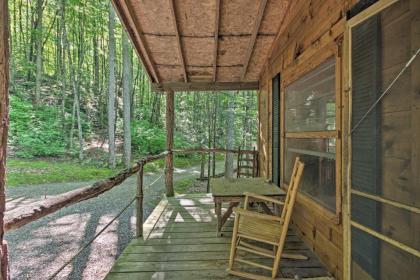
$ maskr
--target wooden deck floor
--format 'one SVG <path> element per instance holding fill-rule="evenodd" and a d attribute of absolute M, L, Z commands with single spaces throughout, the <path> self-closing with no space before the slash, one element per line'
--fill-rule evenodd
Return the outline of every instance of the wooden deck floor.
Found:
<path fill-rule="evenodd" d="M 239 279 L 230 275 L 226 271 L 230 248 L 232 225 L 231 221 L 223 230 L 223 237 L 216 237 L 216 223 L 213 200 L 210 194 L 192 194 L 162 200 L 144 224 L 145 234 L 144 239 L 134 239 L 126 248 L 114 265 L 106 279 L 204 279 Z M 313 253 L 291 232 L 287 238 L 286 251 L 304 254 L 310 258 L 304 261 L 290 260 L 282 260 L 280 277 L 296 279 L 295 277 L 304 278 L 326 277 L 328 273 Z"/>

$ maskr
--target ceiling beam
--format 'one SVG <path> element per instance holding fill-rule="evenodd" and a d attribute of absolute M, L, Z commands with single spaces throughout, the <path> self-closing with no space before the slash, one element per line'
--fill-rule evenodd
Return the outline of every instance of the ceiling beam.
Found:
<path fill-rule="evenodd" d="M 151 80 L 159 83 L 160 81 L 159 77 L 154 66 L 153 62 L 149 56 L 149 52 L 143 36 L 140 30 L 140 26 L 136 19 L 134 21 L 135 16 L 133 13 L 133 8 L 128 5 L 126 1 L 121 1 L 113 0 L 112 3 L 115 9 L 115 10 L 133 43 L 137 54 L 146 69 L 148 75 Z"/>
<path fill-rule="evenodd" d="M 261 1 L 258 12 L 255 22 L 250 41 L 244 60 L 243 65 L 243 69 L 241 75 L 241 80 L 243 81 L 247 72 L 248 67 L 255 44 L 258 33 L 262 20 L 267 2 L 267 0 L 261 0 Z"/>
<path fill-rule="evenodd" d="M 152 91 L 158 92 L 162 92 L 170 90 L 177 92 L 182 91 L 217 91 L 230 90 L 234 91 L 241 90 L 259 90 L 259 81 L 254 81 L 252 82 L 192 82 L 188 83 L 180 82 L 174 82 L 162 83 L 158 84 L 154 83 L 152 85 Z"/>
<path fill-rule="evenodd" d="M 217 67 L 218 47 L 219 32 L 220 18 L 220 1 L 222 0 L 216 0 L 215 21 L 214 43 L 213 62 L 213 82 L 216 82 L 217 76 Z"/>
<path fill-rule="evenodd" d="M 181 61 L 181 65 L 183 73 L 185 83 L 189 82 L 188 81 L 188 78 L 185 63 L 184 56 L 182 48 L 182 44 L 179 31 L 178 22 L 177 22 L 175 6 L 174 0 L 169 0 L 170 4 L 171 11 L 173 20 L 173 24 L 175 29 L 175 33 L 177 41 L 178 49 L 179 53 L 179 57 Z"/>

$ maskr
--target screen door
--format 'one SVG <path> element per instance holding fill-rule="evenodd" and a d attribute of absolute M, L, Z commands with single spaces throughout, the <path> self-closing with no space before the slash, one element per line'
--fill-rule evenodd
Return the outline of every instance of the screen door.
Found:
<path fill-rule="evenodd" d="M 348 23 L 349 56 L 351 99 L 351 147 L 350 190 L 349 194 L 350 220 L 349 226 L 351 261 L 350 273 L 352 279 L 419 279 L 420 271 L 420 97 L 420 57 L 414 57 L 420 46 L 420 0 L 384 0 L 378 2 L 352 18 Z"/>

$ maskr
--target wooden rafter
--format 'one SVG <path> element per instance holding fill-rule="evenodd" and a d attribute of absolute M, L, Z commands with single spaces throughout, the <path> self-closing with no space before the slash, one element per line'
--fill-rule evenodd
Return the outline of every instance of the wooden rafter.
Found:
<path fill-rule="evenodd" d="M 216 82 L 217 76 L 217 66 L 218 46 L 219 28 L 220 22 L 219 24 L 220 18 L 220 0 L 216 0 L 215 20 L 215 25 L 214 40 L 214 44 L 213 63 L 213 82 Z"/>
<path fill-rule="evenodd" d="M 169 0 L 170 4 L 171 11 L 172 15 L 173 23 L 175 29 L 175 33 L 177 41 L 178 48 L 180 61 L 181 61 L 181 65 L 183 72 L 184 80 L 186 84 L 188 82 L 188 78 L 186 69 L 184 57 L 182 48 L 182 44 L 179 31 L 178 22 L 177 22 L 175 6 L 174 0 Z"/>
<path fill-rule="evenodd" d="M 244 80 L 248 67 L 255 44 L 258 33 L 262 20 L 267 2 L 267 0 L 261 0 L 261 1 L 258 12 L 255 22 L 250 41 L 244 60 L 243 64 L 243 68 L 241 76 L 241 80 Z"/>
<path fill-rule="evenodd" d="M 143 35 L 139 24 L 137 20 L 133 20 L 137 17 L 133 13 L 134 9 L 129 4 L 126 0 L 120 1 L 113 0 L 112 2 L 116 12 L 125 27 L 126 31 L 130 34 L 133 34 L 139 41 L 135 40 L 131 35 L 137 54 L 145 66 L 150 78 L 158 83 L 161 82 L 155 68 L 155 66 L 149 55 L 149 52 Z"/>

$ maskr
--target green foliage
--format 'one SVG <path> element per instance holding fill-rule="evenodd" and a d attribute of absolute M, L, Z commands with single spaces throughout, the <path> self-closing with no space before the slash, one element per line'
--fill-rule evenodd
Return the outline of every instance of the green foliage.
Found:
<path fill-rule="evenodd" d="M 62 131 L 62 118 L 59 109 L 53 106 L 40 106 L 35 108 L 29 101 L 23 99 L 16 95 L 10 96 L 10 117 L 9 144 L 12 148 L 16 156 L 22 158 L 47 157 L 53 157 L 62 156 L 73 152 L 67 149 L 65 135 Z M 84 122 L 83 127 L 84 131 L 89 131 L 89 124 Z M 65 125 L 69 127 L 70 123 Z"/>
<path fill-rule="evenodd" d="M 166 132 L 164 127 L 153 124 L 147 121 L 132 121 L 132 144 L 137 153 L 141 155 L 150 154 L 156 154 L 161 152 L 165 150 L 166 140 Z M 174 138 L 174 148 L 185 148 L 192 147 L 193 143 L 186 138 L 186 136 L 179 133 L 175 133 Z"/>
<path fill-rule="evenodd" d="M 175 193 L 179 194 L 183 194 L 188 193 L 188 190 L 192 187 L 196 180 L 195 178 L 185 178 L 187 179 L 183 179 L 175 181 L 174 185 L 174 189 Z"/>
<path fill-rule="evenodd" d="M 165 148 L 165 142 L 166 136 L 164 128 L 156 126 L 145 121 L 133 121 L 132 124 L 132 144 L 135 150 L 140 154 L 156 154 L 163 151 Z"/>
<path fill-rule="evenodd" d="M 11 123 L 9 133 L 9 143 L 13 148 L 17 156 L 24 158 L 28 158 L 48 156 L 56 156 L 64 154 L 65 150 L 65 143 L 61 129 L 61 124 L 58 119 L 59 114 L 58 110 L 54 107 L 45 106 L 35 109 L 32 104 L 16 96 L 11 96 L 10 103 L 10 115 Z"/>

